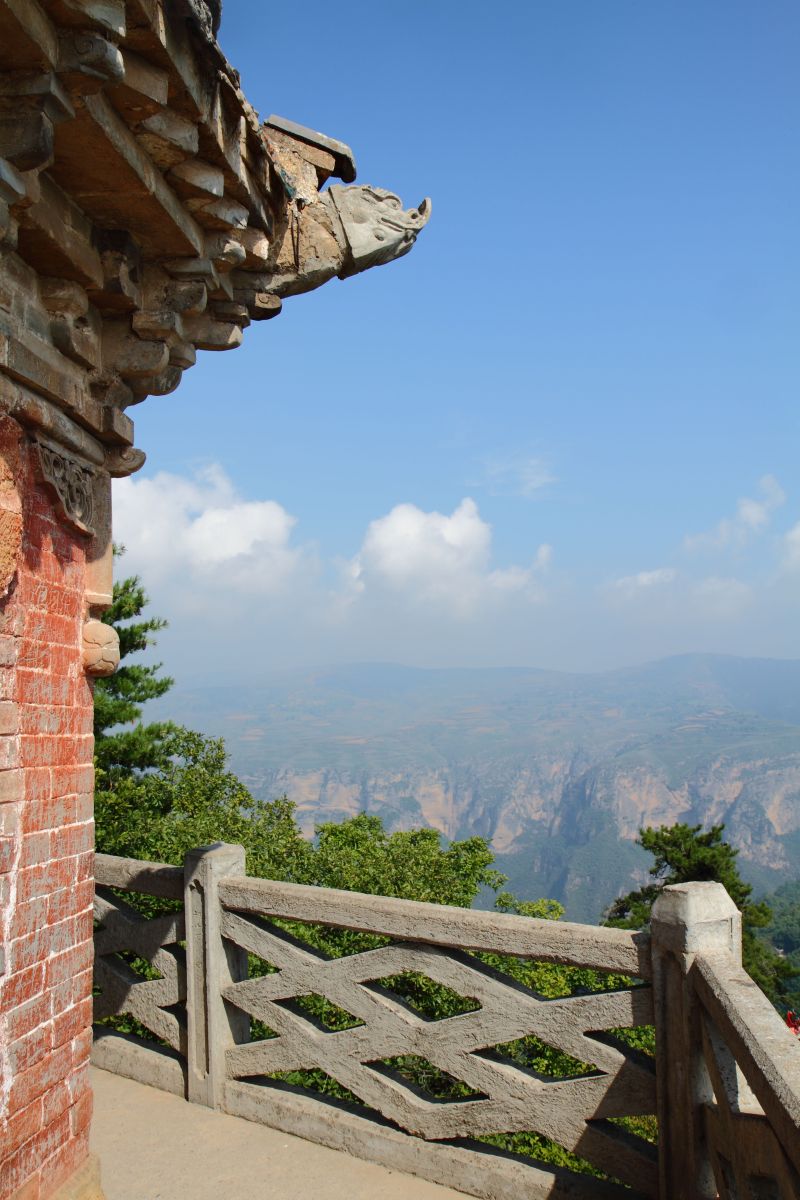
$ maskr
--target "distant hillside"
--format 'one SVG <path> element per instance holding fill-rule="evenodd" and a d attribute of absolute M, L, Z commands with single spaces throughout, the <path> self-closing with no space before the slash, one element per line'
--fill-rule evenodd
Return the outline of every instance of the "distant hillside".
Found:
<path fill-rule="evenodd" d="M 642 878 L 648 861 L 633 841 L 641 824 L 724 821 L 731 841 L 740 848 L 743 872 L 761 888 L 797 875 L 800 858 L 800 662 L 691 654 L 621 671 L 582 675 L 524 669 L 424 670 L 385 664 L 352 665 L 311 672 L 267 676 L 258 686 L 173 691 L 152 710 L 227 739 L 233 766 L 257 796 L 269 798 L 285 791 L 298 805 L 305 828 L 363 810 L 379 813 L 392 829 L 427 823 L 451 838 L 479 834 L 491 839 L 515 890 L 526 896 L 551 895 L 563 900 L 574 918 L 595 919 L 612 896 Z"/>

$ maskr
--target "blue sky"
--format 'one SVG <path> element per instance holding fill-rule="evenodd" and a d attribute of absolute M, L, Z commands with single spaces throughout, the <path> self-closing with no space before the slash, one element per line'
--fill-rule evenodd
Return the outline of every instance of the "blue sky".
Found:
<path fill-rule="evenodd" d="M 117 533 L 172 628 L 161 643 L 164 657 L 187 682 L 295 665 L 364 658 L 436 665 L 529 665 L 593 670 L 696 649 L 797 658 L 800 569 L 800 485 L 797 481 L 800 282 L 800 87 L 796 67 L 800 12 L 794 0 L 681 0 L 663 6 L 634 0 L 542 0 L 490 5 L 439 0 L 418 8 L 352 2 L 277 7 L 257 0 L 224 0 L 221 42 L 262 118 L 276 112 L 348 142 L 355 152 L 360 180 L 396 190 L 410 206 L 430 194 L 434 215 L 412 253 L 401 261 L 288 302 L 277 320 L 248 328 L 242 349 L 201 356 L 177 392 L 132 410 L 148 466 L 116 491 Z"/>

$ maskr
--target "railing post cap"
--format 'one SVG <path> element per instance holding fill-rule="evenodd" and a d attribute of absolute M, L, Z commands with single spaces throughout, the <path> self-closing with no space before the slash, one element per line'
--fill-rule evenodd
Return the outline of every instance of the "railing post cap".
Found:
<path fill-rule="evenodd" d="M 665 886 L 653 905 L 651 921 L 651 929 L 654 941 L 674 951 L 691 955 L 701 950 L 709 951 L 722 950 L 738 954 L 741 940 L 741 916 L 733 901 L 722 884 L 715 882 L 689 882 Z"/>
<path fill-rule="evenodd" d="M 224 873 L 244 873 L 245 865 L 245 851 L 242 845 L 218 842 L 195 848 L 187 852 L 185 856 L 185 871 L 192 875 L 204 864 Z"/>
<path fill-rule="evenodd" d="M 738 912 L 735 904 L 722 884 L 717 882 L 689 882 L 665 886 L 655 901 L 652 912 L 653 918 L 664 923 L 692 925 L 697 923 L 729 919 Z"/>

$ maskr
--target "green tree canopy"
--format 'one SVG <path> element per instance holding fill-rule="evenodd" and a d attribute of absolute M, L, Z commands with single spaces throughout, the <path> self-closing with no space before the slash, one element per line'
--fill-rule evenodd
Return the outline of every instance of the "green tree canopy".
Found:
<path fill-rule="evenodd" d="M 780 950 L 786 956 L 786 961 L 794 973 L 787 986 L 786 1004 L 796 1013 L 800 1013 L 800 878 L 782 885 L 766 899 L 773 913 L 770 923 L 763 931 L 761 936 Z"/>
<path fill-rule="evenodd" d="M 161 664 L 146 665 L 128 660 L 154 644 L 156 634 L 167 625 L 163 618 L 142 616 L 149 599 L 138 577 L 129 577 L 114 584 L 113 602 L 104 619 L 119 632 L 121 665 L 115 675 L 97 681 L 95 692 L 96 781 L 95 814 L 98 850 L 109 853 L 179 863 L 189 849 L 220 840 L 244 845 L 249 873 L 256 876 L 469 907 L 483 886 L 498 890 L 505 878 L 492 869 L 493 855 L 484 839 L 473 838 L 443 846 L 440 835 L 430 828 L 388 834 L 378 816 L 363 814 L 344 822 L 320 825 L 315 843 L 304 838 L 295 819 L 295 807 L 285 796 L 271 801 L 256 800 L 228 766 L 224 743 L 170 722 L 144 723 L 141 719 L 144 703 L 169 691 L 174 680 L 162 674 Z"/>
<path fill-rule="evenodd" d="M 269 801 L 257 800 L 228 767 L 224 743 L 171 723 L 143 724 L 140 717 L 146 700 L 167 693 L 173 681 L 162 675 L 160 666 L 132 666 L 127 658 L 148 648 L 165 623 L 158 618 L 140 619 L 148 597 L 134 576 L 116 584 L 109 618 L 119 631 L 123 664 L 116 677 L 101 681 L 96 693 L 97 779 L 95 806 L 98 849 L 108 853 L 179 864 L 188 850 L 217 841 L 239 843 L 245 847 L 248 873 L 253 876 L 469 908 L 483 888 L 498 893 L 506 878 L 493 869 L 492 848 L 479 836 L 445 844 L 438 831 L 424 828 L 388 833 L 377 815 L 363 813 L 342 822 L 319 824 L 313 841 L 302 836 L 293 803 L 285 796 Z M 625 979 L 552 963 L 542 963 L 497 953 L 476 955 L 476 961 L 549 998 L 625 985 Z M 425 1019 L 438 1019 L 473 1010 L 478 1004 L 419 972 L 407 971 L 379 982 Z M 272 923 L 332 958 L 374 948 L 388 941 L 380 936 L 322 925 L 277 920 Z M 503 1052 L 522 1069 L 560 1078 L 583 1074 L 591 1068 L 530 1035 L 508 1044 Z M 502 1149 L 595 1174 L 596 1170 L 564 1148 L 533 1132 L 487 1136 L 486 1141 Z M 464 1099 L 470 1089 L 412 1054 L 385 1062 L 411 1084 L 442 1099 Z M 320 995 L 307 995 L 294 1001 L 309 1018 L 332 1030 L 349 1028 L 354 1018 Z M 559 919 L 564 909 L 553 900 L 522 901 L 503 891 L 495 900 L 498 910 L 532 918 Z M 345 1099 L 356 1099 L 333 1078 L 312 1069 L 274 1075 L 288 1083 Z M 126 899 L 149 915 L 169 908 L 175 902 L 128 895 Z M 643 1028 L 620 1035 L 646 1051 L 652 1051 L 652 1032 Z M 653 1119 L 635 1118 L 625 1122 L 633 1132 L 653 1137 Z M 130 1016 L 109 1019 L 118 1028 L 149 1036 Z M 270 966 L 250 955 L 249 974 L 263 974 Z M 149 978 L 150 964 L 141 961 L 138 968 Z M 266 1036 L 267 1030 L 254 1023 L 254 1035 Z"/>
<path fill-rule="evenodd" d="M 114 584 L 112 604 L 104 616 L 104 621 L 115 628 L 119 637 L 122 664 L 113 675 L 96 680 L 94 694 L 95 757 L 99 771 L 97 786 L 101 789 L 111 787 L 114 780 L 137 772 L 164 766 L 175 751 L 175 741 L 180 728 L 171 722 L 143 724 L 140 719 L 145 701 L 164 695 L 175 681 L 160 673 L 162 664 L 125 663 L 125 659 L 134 653 L 143 651 L 154 644 L 154 634 L 166 627 L 167 621 L 154 617 L 137 620 L 148 602 L 148 597 L 138 577 L 132 576 Z M 115 556 L 124 553 L 124 547 L 115 547 Z"/>
<path fill-rule="evenodd" d="M 617 898 L 606 911 L 604 923 L 624 928 L 641 928 L 649 922 L 652 906 L 664 885 L 698 881 L 715 881 L 723 884 L 743 916 L 743 964 L 750 975 L 775 1004 L 784 1005 L 787 999 L 789 981 L 794 973 L 792 966 L 765 940 L 756 933 L 769 925 L 772 914 L 768 904 L 752 900 L 752 887 L 742 879 L 736 862 L 738 851 L 723 840 L 724 825 L 715 825 L 704 832 L 702 825 L 678 824 L 640 830 L 638 842 L 655 857 L 650 872 L 653 882 Z"/>

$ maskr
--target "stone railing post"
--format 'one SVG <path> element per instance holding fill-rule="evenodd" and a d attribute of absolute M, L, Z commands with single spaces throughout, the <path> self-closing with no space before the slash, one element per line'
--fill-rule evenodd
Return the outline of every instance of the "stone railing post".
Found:
<path fill-rule="evenodd" d="M 187 852 L 184 866 L 187 972 L 188 1068 L 188 1100 L 215 1108 L 223 1107 L 226 1076 L 225 1055 L 229 1046 L 249 1040 L 249 1017 L 227 1006 L 221 996 L 221 988 L 247 978 L 248 965 L 246 952 L 224 940 L 220 932 L 219 880 L 226 876 L 245 874 L 245 852 L 243 846 L 218 843 Z"/>
<path fill-rule="evenodd" d="M 729 956 L 741 963 L 741 916 L 722 884 L 713 882 L 697 882 L 666 886 L 653 906 L 651 922 L 656 1043 L 659 1140 L 660 1200 L 715 1200 L 718 1193 L 706 1147 L 701 1104 L 713 1097 L 703 1055 L 700 1014 L 689 973 L 696 954 Z"/>

